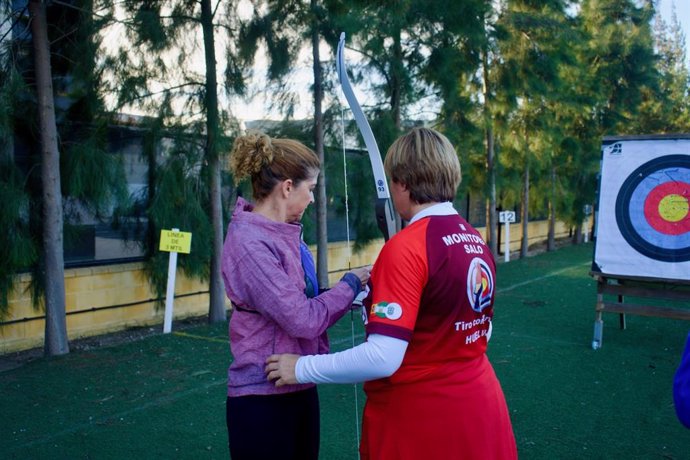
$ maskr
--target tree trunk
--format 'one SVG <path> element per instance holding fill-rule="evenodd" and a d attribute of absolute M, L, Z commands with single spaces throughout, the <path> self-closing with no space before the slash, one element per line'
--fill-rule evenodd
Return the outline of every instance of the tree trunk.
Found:
<path fill-rule="evenodd" d="M 401 33 L 399 28 L 393 38 L 393 62 L 391 66 L 391 89 L 391 107 L 392 117 L 398 134 L 401 130 L 402 90 L 403 79 L 402 76 L 403 57 L 401 41 Z"/>
<path fill-rule="evenodd" d="M 494 257 L 498 257 L 497 228 L 498 228 L 496 206 L 496 189 L 495 158 L 493 124 L 489 103 L 490 97 L 490 92 L 488 74 L 488 65 L 486 51 L 482 56 L 483 76 L 484 110 L 484 120 L 486 128 L 486 145 L 488 184 L 489 191 L 488 208 L 488 220 L 487 224 L 488 230 L 489 247 Z"/>
<path fill-rule="evenodd" d="M 311 0 L 312 21 L 312 43 L 314 87 L 314 145 L 321 164 L 316 190 L 317 244 L 317 277 L 319 288 L 329 288 L 328 271 L 328 250 L 327 227 L 327 202 L 325 168 L 325 160 L 322 105 L 323 95 L 323 81 L 319 47 L 320 40 L 318 27 L 317 0 Z"/>
<path fill-rule="evenodd" d="M 38 114 L 40 129 L 41 155 L 43 240 L 45 269 L 45 308 L 46 312 L 44 352 L 46 356 L 62 355 L 69 352 L 66 324 L 66 313 L 63 242 L 63 219 L 60 174 L 60 165 L 54 105 L 51 68 L 45 4 L 41 1 L 31 0 L 28 6 L 32 18 L 31 27 L 35 57 L 36 87 L 38 103 Z"/>
<path fill-rule="evenodd" d="M 220 162 L 218 148 L 219 131 L 220 131 L 219 123 L 216 66 L 212 6 L 210 0 L 201 0 L 201 17 L 203 34 L 206 70 L 206 90 L 205 99 L 207 118 L 207 130 L 206 153 L 210 178 L 210 196 L 211 218 L 213 230 L 213 240 L 211 260 L 211 267 L 209 291 L 210 291 L 209 322 L 217 322 L 226 320 L 225 307 L 225 293 L 221 270 L 221 264 L 223 244 L 223 212 L 222 208 Z"/>
<path fill-rule="evenodd" d="M 14 161 L 14 134 L 11 128 L 5 139 L 0 139 L 0 160 Z"/>
<path fill-rule="evenodd" d="M 528 233 L 529 211 L 529 186 L 530 182 L 529 175 L 530 171 L 529 152 L 527 149 L 526 153 L 525 170 L 523 178 L 522 203 L 522 235 L 520 253 L 520 257 L 523 258 L 527 257 L 528 253 L 529 237 Z"/>
<path fill-rule="evenodd" d="M 391 64 L 390 86 L 391 84 L 390 93 L 391 109 L 392 117 L 396 131 L 396 137 L 401 133 L 402 129 L 402 105 L 403 83 L 403 54 L 401 40 L 401 30 L 397 29 L 393 37 L 393 61 Z M 403 223 L 400 213 L 394 212 L 396 232 L 398 232 L 402 229 Z"/>
<path fill-rule="evenodd" d="M 577 245 L 582 243 L 583 241 L 582 233 L 583 229 L 582 226 L 582 222 L 580 222 L 575 226 L 575 231 L 572 238 L 573 244 Z"/>
<path fill-rule="evenodd" d="M 548 228 L 547 247 L 547 251 L 555 251 L 555 227 L 556 217 L 555 206 L 556 194 L 555 190 L 556 174 L 555 167 L 553 164 L 551 167 L 550 183 L 551 187 L 550 196 L 548 202 Z"/>

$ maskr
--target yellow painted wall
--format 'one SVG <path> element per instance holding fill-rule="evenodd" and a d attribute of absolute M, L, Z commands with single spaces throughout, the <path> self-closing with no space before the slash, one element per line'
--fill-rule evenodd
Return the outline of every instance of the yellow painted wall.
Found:
<path fill-rule="evenodd" d="M 346 242 L 339 242 L 329 244 L 328 254 L 329 268 L 329 285 L 335 284 L 348 269 L 348 248 Z M 383 238 L 374 241 L 363 250 L 356 254 L 352 251 L 350 267 L 354 268 L 374 263 L 383 243 Z M 528 223 L 528 230 L 529 246 L 546 241 L 548 233 L 548 221 L 536 221 Z M 522 237 L 522 224 L 511 224 L 510 233 L 510 252 L 519 251 Z M 558 221 L 555 228 L 555 239 L 563 238 L 569 236 L 569 227 Z M 501 225 L 501 242 L 500 253 L 504 252 L 505 238 L 505 226 Z M 485 226 L 477 229 L 487 240 L 488 236 Z M 316 253 L 316 246 L 311 246 L 312 253 Z M 502 256 L 499 261 L 503 260 Z"/>
<path fill-rule="evenodd" d="M 155 325 L 162 329 L 164 308 L 156 308 L 153 294 L 144 275 L 141 262 L 115 265 L 72 269 L 65 270 L 65 282 L 68 337 L 74 339 L 122 330 L 130 327 Z M 3 320 L 10 323 L 0 325 L 0 354 L 42 346 L 44 333 L 43 312 L 32 309 L 30 295 L 27 289 L 30 281 L 30 275 L 22 274 L 17 277 L 17 285 L 14 293 L 10 298 L 10 315 Z M 182 273 L 178 272 L 175 289 L 174 318 L 178 319 L 208 314 L 208 284 L 186 278 Z M 360 252 L 349 251 L 345 242 L 329 244 L 329 283 L 333 286 L 348 269 L 348 265 L 353 268 L 370 264 L 374 262 L 383 244 L 383 240 L 376 240 Z M 529 223 L 530 244 L 544 242 L 547 232 L 547 221 Z M 519 249 L 522 232 L 520 224 L 513 224 L 510 231 L 512 252 Z M 556 229 L 556 238 L 568 236 L 568 227 L 558 222 Z M 480 232 L 486 237 L 485 228 L 478 228 Z M 25 318 L 37 318 L 26 321 L 17 321 Z M 94 310 L 100 307 L 115 307 L 99 310 Z M 503 225 L 501 239 L 505 237 Z M 316 253 L 316 247 L 311 247 L 312 252 Z"/>
<path fill-rule="evenodd" d="M 528 234 L 529 246 L 540 243 L 545 242 L 548 234 L 548 221 L 536 221 L 528 223 Z M 510 224 L 510 251 L 519 251 L 522 237 L 522 223 Z M 555 231 L 555 239 L 567 237 L 569 234 L 569 227 L 560 222 L 556 222 Z M 501 234 L 500 238 L 501 246 L 498 251 L 503 254 L 505 242 L 505 225 L 500 225 Z M 486 229 L 482 227 L 479 231 L 486 237 Z"/>
<path fill-rule="evenodd" d="M 156 308 L 153 294 L 143 272 L 143 263 L 129 263 L 106 266 L 70 269 L 65 269 L 65 284 L 68 338 L 74 339 L 122 330 L 130 327 L 156 325 L 162 327 L 164 307 Z M 27 289 L 31 275 L 23 274 L 17 277 L 18 284 L 9 300 L 10 314 L 4 321 L 11 324 L 0 325 L 0 354 L 14 351 L 43 346 L 44 326 L 43 312 L 32 309 L 30 294 Z M 174 304 L 174 314 L 176 319 L 207 314 L 209 300 L 207 284 L 186 277 L 178 271 L 175 287 L 176 298 Z M 12 322 L 29 317 L 28 321 Z M 115 307 L 99 310 L 102 307 Z"/>

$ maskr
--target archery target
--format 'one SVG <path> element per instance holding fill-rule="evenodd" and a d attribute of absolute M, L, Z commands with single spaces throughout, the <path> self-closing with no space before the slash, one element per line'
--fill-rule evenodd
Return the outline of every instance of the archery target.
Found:
<path fill-rule="evenodd" d="M 672 155 L 654 159 L 637 168 L 624 182 L 618 194 L 616 202 L 616 220 L 623 236 L 629 244 L 639 252 L 653 259 L 672 262 L 690 260 L 690 214 L 689 210 L 690 188 L 690 156 Z"/>
<path fill-rule="evenodd" d="M 603 151 L 595 259 L 595 264 L 602 273 L 670 279 L 690 279 L 690 139 L 656 139 L 619 140 L 604 146 Z"/>

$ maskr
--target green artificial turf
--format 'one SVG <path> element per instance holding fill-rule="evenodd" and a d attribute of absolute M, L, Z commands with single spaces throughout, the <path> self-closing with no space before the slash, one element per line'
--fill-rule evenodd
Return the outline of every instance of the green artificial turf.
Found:
<path fill-rule="evenodd" d="M 590 243 L 499 265 L 493 334 L 488 353 L 504 388 L 521 459 L 690 459 L 690 432 L 677 422 L 672 403 L 672 380 L 690 325 L 680 320 L 627 316 L 627 330 L 618 329 L 618 314 L 604 314 L 603 349 L 591 350 L 596 292 L 595 282 L 588 276 L 592 247 Z M 0 457 L 21 459 L 228 458 L 225 423 L 225 371 L 231 358 L 227 343 L 227 323 L 190 328 L 179 334 L 153 336 L 140 341 L 31 362 L 23 366 L 0 373 Z M 357 422 L 365 396 L 352 385 L 324 385 L 320 387 L 322 413 L 322 459 L 357 459 Z M 330 331 L 333 351 L 352 346 L 351 322 L 349 314 Z M 363 340 L 361 321 L 355 316 L 355 342 Z"/>

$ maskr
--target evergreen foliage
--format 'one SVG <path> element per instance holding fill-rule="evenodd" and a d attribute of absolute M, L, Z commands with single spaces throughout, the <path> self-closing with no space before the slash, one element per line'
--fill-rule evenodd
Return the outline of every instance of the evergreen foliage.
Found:
<path fill-rule="evenodd" d="M 260 89 L 286 119 L 268 134 L 299 139 L 307 145 L 315 145 L 316 127 L 292 122 L 298 98 L 289 81 L 302 51 L 322 39 L 334 49 L 341 31 L 348 33 L 348 65 L 353 83 L 373 96 L 366 112 L 382 152 L 418 118 L 443 131 L 458 148 L 464 176 L 456 201 L 463 208 L 467 194 L 486 198 L 488 221 L 494 242 L 496 209 L 522 209 L 525 225 L 529 216 L 557 218 L 575 228 L 583 224 L 584 205 L 594 203 L 602 135 L 690 132 L 689 74 L 683 33 L 676 17 L 669 24 L 656 17 L 653 0 L 520 0 L 451 2 L 412 0 L 294 2 L 286 0 L 252 1 L 253 15 L 243 22 L 238 13 L 239 0 L 224 2 L 181 0 L 150 0 L 143 2 L 114 2 L 110 0 L 73 0 L 51 3 L 48 12 L 60 146 L 66 240 L 85 214 L 124 224 L 134 216 L 148 226 L 146 269 L 157 296 L 164 294 L 167 255 L 157 251 L 159 230 L 174 227 L 193 232 L 192 253 L 178 260 L 185 274 L 207 280 L 213 271 L 218 225 L 224 228 L 228 218 L 218 211 L 214 185 L 222 177 L 224 210 L 238 193 L 249 193 L 246 185 L 235 186 L 228 172 L 219 169 L 238 127 L 227 99 L 247 92 L 251 66 L 260 50 L 268 54 L 267 84 Z M 35 300 L 40 299 L 44 267 L 40 247 L 42 206 L 34 73 L 25 10 L 21 8 L 0 18 L 14 25 L 12 41 L 0 40 L 0 225 L 8 229 L 9 256 L 0 261 L 0 319 L 5 313 L 15 273 L 33 270 Z M 348 178 L 342 178 L 341 118 L 350 119 L 349 110 L 338 103 L 333 60 L 324 58 L 321 86 L 326 94 L 324 114 L 326 205 L 343 216 L 347 179 L 350 216 L 358 248 L 380 235 L 374 220 L 373 177 L 366 152 L 347 149 Z M 120 158 L 107 153 L 107 135 L 113 112 L 145 113 L 140 126 L 146 137 L 143 153 L 150 168 L 146 197 L 128 197 Z M 316 241 L 312 208 L 303 221 L 306 241 Z M 359 139 L 357 127 L 348 121 L 346 139 Z M 216 73 L 208 69 L 218 53 L 222 67 Z M 15 160 L 9 152 L 28 152 Z"/>
<path fill-rule="evenodd" d="M 209 321 L 225 319 L 225 296 L 220 275 L 220 261 L 225 224 L 221 190 L 221 178 L 230 176 L 221 172 L 222 156 L 229 151 L 229 140 L 224 133 L 238 129 L 229 109 L 219 108 L 216 68 L 215 29 L 227 32 L 221 39 L 226 45 L 224 79 L 221 84 L 225 96 L 244 91 L 243 55 L 238 44 L 239 25 L 235 10 L 237 2 L 226 2 L 224 11 L 218 11 L 219 3 L 212 9 L 211 1 L 160 0 L 148 2 L 107 3 L 117 21 L 113 26 L 125 25 L 126 41 L 104 61 L 109 82 L 108 91 L 117 97 L 116 109 L 143 111 L 153 118 L 158 131 L 173 144 L 159 161 L 151 146 L 148 151 L 149 167 L 156 179 L 150 182 L 148 217 L 155 234 L 145 241 L 146 252 L 152 255 L 147 262 L 147 272 L 156 292 L 161 294 L 165 289 L 165 280 L 152 268 L 161 265 L 156 243 L 159 230 L 169 225 L 188 231 L 194 231 L 193 243 L 196 253 L 180 258 L 179 264 L 188 275 L 210 281 Z M 190 200 L 171 200 L 165 195 L 181 193 L 170 189 L 170 182 L 164 179 L 170 176 L 198 182 L 196 187 L 180 192 Z M 202 53 L 205 57 L 204 66 L 199 66 L 195 58 Z M 182 164 L 197 165 L 182 174 Z M 196 223 L 198 227 L 185 229 L 180 225 Z M 177 218 L 178 224 L 167 220 L 173 216 Z M 199 240 L 213 243 L 208 246 Z"/>
<path fill-rule="evenodd" d="M 99 74 L 95 69 L 98 38 L 95 32 L 102 27 L 102 21 L 91 15 L 91 2 L 87 0 L 74 0 L 68 3 L 52 4 L 47 8 L 48 36 L 51 43 L 51 65 L 55 98 L 55 113 L 58 130 L 62 174 L 61 187 L 64 198 L 65 228 L 79 224 L 80 213 L 72 211 L 78 208 L 91 209 L 102 216 L 124 197 L 125 186 L 121 164 L 106 153 L 105 128 L 109 119 L 103 110 Z M 2 218 L 9 226 L 12 257 L 4 259 L 0 271 L 0 316 L 7 314 L 7 302 L 15 274 L 27 270 L 33 272 L 31 290 L 35 308 L 43 305 L 45 274 L 44 253 L 39 244 L 44 226 L 42 222 L 42 197 L 38 116 L 36 109 L 35 76 L 29 20 L 26 5 L 17 2 L 18 9 L 10 11 L 5 19 L 9 25 L 3 41 L 0 99 L 0 136 L 7 151 L 3 159 L 2 175 L 4 196 Z M 15 160 L 13 151 L 18 145 L 27 154 Z M 74 245 L 71 232 L 65 231 L 65 245 Z"/>
<path fill-rule="evenodd" d="M 654 17 L 654 38 L 655 48 L 658 58 L 656 67 L 660 75 L 658 87 L 654 90 L 650 88 L 643 88 L 643 100 L 640 106 L 640 112 L 635 122 L 637 132 L 672 133 L 690 132 L 690 96 L 688 88 L 690 87 L 690 73 L 687 66 L 687 52 L 685 44 L 685 37 L 674 9 L 672 18 L 670 23 L 665 22 L 661 17 Z"/>
<path fill-rule="evenodd" d="M 560 219 L 576 227 L 575 236 L 580 237 L 579 225 L 584 221 L 584 205 L 594 203 L 597 186 L 597 175 L 599 167 L 601 138 L 605 135 L 640 134 L 635 124 L 645 92 L 657 92 L 659 76 L 650 22 L 654 13 L 652 2 L 637 2 L 629 0 L 582 0 L 576 21 L 579 38 L 573 42 L 577 65 L 565 75 L 570 87 L 571 99 L 576 103 L 567 109 L 566 128 L 568 145 L 571 149 L 565 158 L 565 189 L 569 191 L 564 200 L 569 206 L 561 208 Z"/>
<path fill-rule="evenodd" d="M 35 263 L 38 257 L 38 248 L 31 238 L 26 217 L 29 205 L 29 199 L 24 190 L 22 174 L 14 164 L 13 160 L 3 157 L 0 161 L 0 201 L 3 205 L 0 209 L 0 226 L 4 229 L 6 251 L 4 257 L 0 258 L 0 320 L 8 313 L 8 299 L 15 286 L 14 281 L 14 275 L 18 272 L 27 270 Z"/>
<path fill-rule="evenodd" d="M 643 97 L 643 88 L 656 91 L 658 84 L 657 58 L 654 52 L 654 44 L 651 23 L 654 14 L 653 1 L 638 2 L 631 0 L 583 0 L 581 4 L 580 23 L 584 33 L 585 45 L 579 58 L 579 64 L 583 69 L 587 69 L 588 78 L 582 81 L 581 91 L 585 94 L 593 94 L 595 99 L 592 122 L 595 123 L 599 135 L 629 134 L 635 133 L 634 120 L 638 113 Z"/>
<path fill-rule="evenodd" d="M 208 196 L 206 182 L 200 173 L 203 161 L 203 152 L 194 139 L 184 139 L 184 133 L 178 133 L 169 150 L 163 152 L 164 162 L 156 168 L 153 197 L 149 204 L 148 215 L 154 235 L 158 236 L 163 229 L 169 230 L 175 228 L 193 233 L 191 252 L 178 260 L 184 263 L 180 264 L 186 274 L 208 281 L 210 275 L 209 256 L 211 252 L 212 234 L 211 224 L 208 218 Z M 168 252 L 154 251 L 146 263 L 146 273 L 152 281 L 152 286 L 158 298 L 163 299 L 167 283 Z"/>

